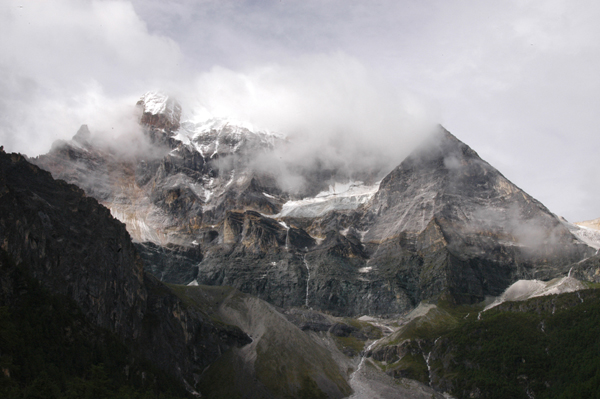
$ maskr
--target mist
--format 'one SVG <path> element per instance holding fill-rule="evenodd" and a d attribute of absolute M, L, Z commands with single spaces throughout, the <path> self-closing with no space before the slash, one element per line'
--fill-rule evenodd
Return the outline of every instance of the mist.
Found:
<path fill-rule="evenodd" d="M 431 132 L 440 120 L 435 108 L 416 95 L 378 78 L 359 61 L 341 52 L 300 57 L 287 64 L 273 64 L 239 72 L 217 67 L 195 79 L 195 98 L 185 92 L 182 97 L 192 105 L 188 117 L 194 121 L 211 117 L 232 119 L 251 123 L 255 130 L 272 132 L 283 136 L 287 139 L 277 147 L 275 153 L 262 157 L 256 166 L 266 171 L 276 170 L 282 186 L 292 190 L 303 184 L 298 172 L 308 173 L 315 168 L 336 170 L 340 177 L 351 179 L 367 170 L 378 174 L 387 173 L 404 159 L 420 140 Z"/>
<path fill-rule="evenodd" d="M 93 132 L 96 126 L 104 131 L 118 128 L 121 118 L 118 109 L 133 105 L 147 89 L 165 84 L 181 74 L 180 64 L 182 55 L 177 44 L 169 38 L 151 34 L 130 3 L 122 1 L 85 1 L 63 0 L 50 2 L 36 1 L 24 2 L 7 0 L 0 7 L 0 139 L 6 150 L 34 156 L 47 152 L 55 140 L 70 138 L 82 124 L 88 124 Z"/>
<path fill-rule="evenodd" d="M 499 228 L 499 233 L 507 234 L 518 245 L 522 246 L 525 250 L 532 251 L 550 249 L 559 243 L 571 236 L 565 226 L 557 222 L 555 218 L 549 213 L 545 212 L 544 208 L 539 208 L 540 212 L 533 212 L 529 209 L 515 202 L 506 209 L 490 207 L 482 208 L 476 208 L 473 213 L 473 217 L 478 223 L 474 226 L 481 225 L 488 229 L 493 230 Z M 533 204 L 528 206 L 537 207 Z"/>

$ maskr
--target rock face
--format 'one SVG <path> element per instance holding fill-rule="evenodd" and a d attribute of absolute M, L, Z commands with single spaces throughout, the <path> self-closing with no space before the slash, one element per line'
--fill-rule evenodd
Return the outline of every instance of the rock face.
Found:
<path fill-rule="evenodd" d="M 520 279 L 547 279 L 567 273 L 572 264 L 596 252 L 570 233 L 567 227 L 541 204 L 511 183 L 472 150 L 443 129 L 435 134 L 384 179 L 372 199 L 357 210 L 332 211 L 313 219 L 284 217 L 279 225 L 259 214 L 231 212 L 214 235 L 215 239 L 206 245 L 205 259 L 199 264 L 198 282 L 233 285 L 282 307 L 305 305 L 343 315 L 401 313 L 414 307 L 420 300 L 447 293 L 458 303 L 471 303 L 483 300 L 486 295 L 498 295 L 513 282 Z M 296 244 L 292 238 L 297 232 L 305 232 L 319 240 Z"/>
<path fill-rule="evenodd" d="M 53 180 L 50 174 L 29 163 L 20 155 L 1 152 L 0 156 L 1 228 L 2 246 L 17 262 L 28 265 L 33 276 L 42 282 L 51 291 L 72 297 L 95 324 L 115 332 L 130 340 L 139 337 L 147 294 L 143 284 L 144 274 L 140 260 L 123 225 L 112 218 L 109 211 L 92 198 L 88 197 L 76 186 Z"/>
<path fill-rule="evenodd" d="M 499 295 L 510 283 L 520 279 L 547 279 L 566 273 L 570 265 L 592 254 L 593 250 L 571 234 L 562 222 L 540 203 L 515 186 L 468 147 L 442 128 L 404 161 L 383 180 L 365 215 L 365 222 L 370 228 L 364 236 L 365 245 L 370 249 L 370 264 L 375 268 L 395 270 L 403 289 L 414 299 L 431 297 L 446 290 L 459 302 L 473 302 L 483 300 L 485 295 Z M 398 262 L 396 254 L 402 250 L 417 260 L 418 268 L 407 267 Z"/>
<path fill-rule="evenodd" d="M 335 169 L 305 169 L 295 166 L 308 184 L 301 192 L 281 183 L 277 168 L 291 169 L 284 161 L 274 162 L 279 146 L 287 145 L 285 138 L 221 120 L 165 126 L 143 118 L 144 136 L 154 150 L 148 154 L 122 160 L 109 150 L 88 143 L 79 132 L 74 140 L 56 144 L 49 154 L 33 160 L 57 177 L 82 186 L 85 192 L 110 208 L 113 215 L 125 223 L 153 274 L 168 283 L 230 285 L 282 307 L 307 306 L 341 315 L 390 315 L 405 312 L 423 300 L 445 293 L 459 303 L 479 302 L 487 295 L 498 295 L 515 280 L 530 278 L 547 279 L 566 274 L 572 265 L 596 252 L 573 234 L 563 222 L 484 161 L 474 151 L 441 127 L 377 185 L 377 171 L 364 171 L 364 182 L 352 181 Z M 164 99 L 158 102 L 165 118 L 175 117 Z M 150 94 L 140 100 L 145 106 L 155 100 Z"/>
<path fill-rule="evenodd" d="M 0 243 L 3 250 L 51 293 L 64 295 L 73 299 L 90 322 L 112 332 L 159 368 L 187 382 L 191 388 L 195 385 L 194 376 L 214 361 L 229 348 L 248 344 L 251 340 L 238 328 L 217 324 L 199 310 L 189 309 L 165 286 L 150 275 L 144 273 L 140 258 L 123 224 L 113 218 L 108 210 L 76 186 L 52 179 L 49 173 L 27 162 L 23 156 L 0 152 Z M 2 291 L 4 299 L 19 294 Z M 9 273 L 3 264 L 0 272 Z M 3 276 L 2 280 L 10 279 L 10 275 Z"/>

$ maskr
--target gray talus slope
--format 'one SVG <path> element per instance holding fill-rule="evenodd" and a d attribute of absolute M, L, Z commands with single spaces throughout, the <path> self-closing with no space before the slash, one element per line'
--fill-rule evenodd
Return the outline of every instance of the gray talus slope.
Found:
<path fill-rule="evenodd" d="M 187 305 L 205 310 L 215 319 L 240 328 L 252 338 L 252 343 L 241 348 L 232 350 L 204 371 L 200 380 L 200 385 L 212 397 L 275 398 L 290 397 L 340 398 L 349 395 L 350 389 L 340 368 L 334 361 L 328 351 L 317 345 L 303 332 L 289 321 L 271 305 L 255 297 L 250 296 L 228 287 L 186 286 L 172 286 L 172 288 Z"/>

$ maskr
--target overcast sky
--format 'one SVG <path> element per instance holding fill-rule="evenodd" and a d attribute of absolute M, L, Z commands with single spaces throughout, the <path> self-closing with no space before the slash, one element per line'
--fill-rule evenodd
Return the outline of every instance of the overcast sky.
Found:
<path fill-rule="evenodd" d="M 0 6 L 0 143 L 8 150 L 34 156 L 48 151 L 53 140 L 70 138 L 84 122 L 97 131 L 119 130 L 123 116 L 146 90 L 158 89 L 177 95 L 189 117 L 226 114 L 292 133 L 321 130 L 322 126 L 346 132 L 354 140 L 361 135 L 387 141 L 402 155 L 410 145 L 409 130 L 417 131 L 431 121 L 439 122 L 517 185 L 571 222 L 600 217 L 599 132 L 600 90 L 600 3 L 595 1 L 451 1 L 350 0 L 204 1 L 66 1 L 4 0 Z"/>

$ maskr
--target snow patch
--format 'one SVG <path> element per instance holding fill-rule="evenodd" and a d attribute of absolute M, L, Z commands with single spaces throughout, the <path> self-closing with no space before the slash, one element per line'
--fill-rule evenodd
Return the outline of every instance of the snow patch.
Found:
<path fill-rule="evenodd" d="M 166 116 L 170 123 L 178 122 L 179 116 L 181 112 L 181 107 L 174 99 L 163 93 L 159 92 L 148 92 L 139 100 L 143 102 L 143 112 L 152 114 L 153 115 L 157 115 L 161 114 Z"/>
<path fill-rule="evenodd" d="M 180 128 L 174 133 L 173 138 L 193 148 L 201 154 L 203 158 L 212 158 L 221 151 L 227 153 L 234 153 L 238 152 L 244 143 L 258 141 L 262 147 L 269 148 L 274 147 L 276 141 L 284 139 L 284 136 L 277 133 L 265 130 L 259 130 L 249 123 L 226 118 L 210 118 L 208 119 L 186 120 L 180 124 Z M 161 108 L 153 104 L 153 110 Z"/>
<path fill-rule="evenodd" d="M 379 189 L 379 182 L 373 185 L 368 186 L 359 181 L 345 183 L 336 183 L 330 186 L 328 190 L 321 192 L 314 197 L 293 201 L 289 201 L 283 204 L 281 212 L 274 217 L 294 216 L 292 217 L 319 217 L 333 210 L 352 210 L 369 201 Z"/>
<path fill-rule="evenodd" d="M 492 303 L 484 308 L 485 311 L 497 306 L 504 302 L 511 301 L 523 301 L 531 298 L 550 295 L 555 295 L 564 293 L 573 292 L 587 288 L 584 284 L 578 280 L 569 276 L 561 278 L 556 278 L 547 282 L 536 280 L 519 280 L 506 289 L 506 291 Z"/>
<path fill-rule="evenodd" d="M 574 235 L 589 246 L 595 249 L 600 249 L 600 231 L 586 226 L 577 225 L 567 222 L 563 222 L 570 231 Z"/>

